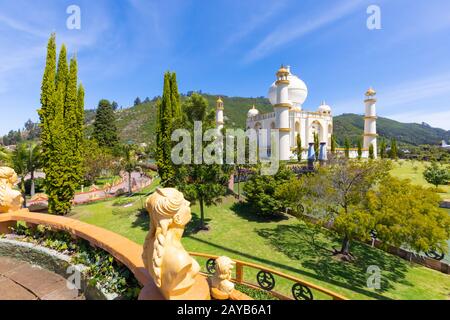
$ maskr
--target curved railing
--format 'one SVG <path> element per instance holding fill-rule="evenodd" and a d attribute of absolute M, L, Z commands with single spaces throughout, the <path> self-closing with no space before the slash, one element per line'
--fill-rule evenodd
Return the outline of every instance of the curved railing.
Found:
<path fill-rule="evenodd" d="M 89 241 L 92 246 L 101 248 L 109 253 L 116 259 L 127 267 L 134 275 L 141 285 L 145 285 L 152 281 L 150 276 L 145 267 L 142 259 L 143 247 L 140 245 L 126 238 L 111 231 L 77 220 L 65 217 L 39 213 L 29 212 L 26 208 L 15 212 L 0 214 L 0 234 L 11 232 L 10 228 L 20 221 L 24 222 L 29 226 L 45 225 L 57 230 L 65 231 L 72 235 Z M 285 300 L 310 300 L 315 299 L 313 291 L 322 297 L 329 298 L 336 300 L 347 300 L 345 297 L 314 284 L 266 267 L 252 263 L 238 260 L 233 260 L 236 262 L 234 282 L 240 284 L 256 289 L 263 289 L 269 292 L 275 297 Z M 219 256 L 194 252 L 189 252 L 193 256 L 206 259 L 206 274 L 210 274 L 214 272 L 215 259 Z M 275 277 L 284 279 L 292 283 L 291 292 L 290 296 L 275 290 L 276 284 Z M 256 283 L 245 281 L 244 269 L 250 269 L 255 273 L 257 270 Z"/>
<path fill-rule="evenodd" d="M 236 283 L 244 285 L 254 289 L 262 289 L 267 291 L 275 297 L 284 300 L 312 300 L 315 298 L 313 292 L 317 292 L 322 296 L 335 300 L 348 300 L 347 298 L 332 291 L 309 282 L 273 269 L 256 264 L 239 260 L 233 259 L 236 264 L 235 269 L 235 275 L 232 280 Z M 205 270 L 206 268 L 206 273 L 213 274 L 215 261 L 219 256 L 194 252 L 189 252 L 191 256 L 198 257 L 206 259 Z M 286 280 L 292 283 L 290 295 L 274 290 L 276 286 L 276 281 L 275 276 Z M 256 282 L 245 281 L 244 268 L 251 269 L 256 272 Z"/>

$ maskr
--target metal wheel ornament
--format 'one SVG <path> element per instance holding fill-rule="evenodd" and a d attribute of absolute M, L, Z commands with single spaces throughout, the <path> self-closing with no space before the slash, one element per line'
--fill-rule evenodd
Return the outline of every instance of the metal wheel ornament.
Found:
<path fill-rule="evenodd" d="M 214 274 L 215 272 L 215 259 L 210 258 L 212 259 L 207 260 L 206 265 L 207 272 L 210 274 Z"/>
<path fill-rule="evenodd" d="M 299 283 L 297 283 L 293 285 L 292 290 L 292 294 L 295 300 L 313 300 L 313 295 L 311 291 L 308 287 L 303 285 Z"/>
<path fill-rule="evenodd" d="M 275 280 L 273 276 L 270 272 L 268 272 L 261 270 L 257 275 L 257 281 L 260 287 L 265 290 L 270 291 L 275 287 Z"/>

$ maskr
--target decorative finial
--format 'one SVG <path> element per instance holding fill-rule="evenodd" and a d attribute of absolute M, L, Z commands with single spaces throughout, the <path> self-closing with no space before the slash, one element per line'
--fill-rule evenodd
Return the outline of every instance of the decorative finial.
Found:
<path fill-rule="evenodd" d="M 370 87 L 365 94 L 367 97 L 371 97 L 376 95 L 376 91 L 371 87 Z"/>

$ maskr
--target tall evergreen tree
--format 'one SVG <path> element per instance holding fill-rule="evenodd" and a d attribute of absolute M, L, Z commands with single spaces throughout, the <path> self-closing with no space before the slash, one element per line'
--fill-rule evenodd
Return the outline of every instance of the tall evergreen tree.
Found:
<path fill-rule="evenodd" d="M 357 150 L 358 159 L 360 160 L 362 157 L 362 143 L 360 139 L 358 139 Z"/>
<path fill-rule="evenodd" d="M 55 34 L 52 34 L 48 42 L 47 49 L 46 63 L 41 88 L 41 99 L 40 97 L 41 107 L 38 112 L 40 118 L 41 138 L 41 144 L 43 153 L 42 158 L 44 166 L 44 172 L 50 156 L 52 136 L 51 132 L 50 125 L 55 116 L 55 90 L 56 86 L 55 82 L 56 76 L 56 47 Z"/>
<path fill-rule="evenodd" d="M 380 145 L 380 151 L 379 153 L 381 158 L 386 158 L 386 141 L 383 139 L 382 138 Z"/>
<path fill-rule="evenodd" d="M 111 148 L 117 145 L 118 139 L 118 133 L 117 127 L 115 123 L 115 115 L 112 107 L 110 101 L 103 99 L 99 102 L 95 117 L 93 137 L 98 143 L 99 147 L 109 147 Z"/>
<path fill-rule="evenodd" d="M 350 142 L 348 138 L 346 137 L 344 141 L 344 148 L 345 156 L 348 160 L 350 157 Z"/>
<path fill-rule="evenodd" d="M 316 160 L 318 160 L 320 148 L 319 137 L 318 133 L 314 133 L 314 145 Z"/>
<path fill-rule="evenodd" d="M 299 163 L 302 159 L 302 154 L 303 150 L 302 146 L 302 142 L 300 134 L 297 134 L 296 139 L 296 147 L 297 159 Z"/>
<path fill-rule="evenodd" d="M 78 143 L 83 144 L 84 136 L 84 120 L 85 122 L 84 116 L 85 112 L 84 111 L 84 101 L 85 93 L 84 88 L 82 84 L 79 84 L 77 92 L 77 122 L 78 130 L 77 130 L 79 135 L 77 138 Z"/>
<path fill-rule="evenodd" d="M 156 151 L 156 160 L 158 168 L 158 172 L 161 179 L 161 183 L 165 186 L 173 186 L 175 173 L 171 158 L 171 148 L 172 144 L 171 137 L 173 126 L 172 126 L 174 119 L 174 114 L 172 105 L 173 97 L 172 88 L 176 85 L 171 84 L 172 78 L 170 72 L 166 72 L 164 76 L 164 83 L 162 99 L 158 102 L 157 111 L 156 144 L 157 142 Z"/>
<path fill-rule="evenodd" d="M 82 134 L 79 129 L 78 122 L 79 115 L 77 93 L 77 73 L 76 60 L 72 58 L 70 71 L 67 62 L 67 53 L 64 44 L 61 48 L 57 68 L 56 64 L 56 52 L 55 35 L 52 33 L 47 48 L 47 57 L 41 89 L 41 107 L 38 112 L 40 117 L 42 155 L 41 159 L 43 170 L 46 176 L 45 185 L 49 206 L 49 213 L 58 214 L 67 214 L 71 208 L 71 202 L 81 178 L 81 153 L 78 142 Z"/>
<path fill-rule="evenodd" d="M 51 34 L 47 47 L 46 67 L 45 67 L 43 79 L 41 87 L 41 107 L 38 112 L 40 117 L 42 156 L 43 170 L 46 175 L 46 189 L 49 199 L 49 213 L 55 213 L 56 204 L 58 200 L 57 190 L 59 177 L 58 167 L 58 151 L 61 147 L 61 136 L 58 135 L 64 130 L 59 130 L 62 123 L 61 107 L 62 103 L 61 93 L 64 89 L 65 81 L 63 74 L 67 70 L 61 58 L 58 64 L 58 75 L 56 71 L 56 45 L 55 34 Z M 61 50 L 61 55 L 66 55 L 64 46 Z"/>
<path fill-rule="evenodd" d="M 177 81 L 175 72 L 173 72 L 170 76 L 171 99 L 172 115 L 174 119 L 181 117 L 181 111 L 180 96 L 179 94 Z"/>
<path fill-rule="evenodd" d="M 331 136 L 331 151 L 334 155 L 336 151 L 336 141 L 335 136 L 333 133 Z"/>
<path fill-rule="evenodd" d="M 374 147 L 372 143 L 369 147 L 369 159 L 374 159 Z"/>
<path fill-rule="evenodd" d="M 83 175 L 82 143 L 83 133 L 82 135 L 83 129 L 82 124 L 80 127 L 80 108 L 78 104 L 77 63 L 76 59 L 72 58 L 70 62 L 69 74 L 67 83 L 65 109 L 64 115 L 65 131 L 67 135 L 66 145 L 69 150 L 69 161 L 66 165 L 68 178 L 66 182 L 67 188 L 71 190 L 71 198 L 73 198 L 75 191 L 80 185 Z"/>
<path fill-rule="evenodd" d="M 395 160 L 398 159 L 398 155 L 397 142 L 395 138 L 392 138 L 391 141 L 390 158 Z"/>

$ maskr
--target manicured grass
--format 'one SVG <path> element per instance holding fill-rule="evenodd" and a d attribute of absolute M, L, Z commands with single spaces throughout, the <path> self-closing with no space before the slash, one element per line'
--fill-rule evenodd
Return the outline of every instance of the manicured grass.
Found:
<path fill-rule="evenodd" d="M 391 173 L 395 176 L 402 179 L 410 179 L 412 183 L 423 186 L 428 187 L 434 187 L 434 186 L 426 182 L 423 176 L 423 172 L 430 163 L 426 162 L 405 160 L 401 160 L 394 162 L 394 167 Z M 440 189 L 445 190 L 445 193 L 439 193 L 443 199 L 450 199 L 450 186 L 448 185 L 446 186 L 439 186 Z"/>
<path fill-rule="evenodd" d="M 353 263 L 347 263 L 335 260 L 329 250 L 334 246 L 339 247 L 339 240 L 326 230 L 313 227 L 292 218 L 276 221 L 265 220 L 250 214 L 245 206 L 235 202 L 234 198 L 228 196 L 220 206 L 206 208 L 206 218 L 211 230 L 206 232 L 194 232 L 199 222 L 199 209 L 197 205 L 192 206 L 193 219 L 186 229 L 183 243 L 187 250 L 226 256 L 263 265 L 317 284 L 341 294 L 351 299 L 448 299 L 450 291 L 450 276 L 406 261 L 364 244 L 354 243 L 351 249 L 357 260 Z M 138 243 L 143 243 L 148 229 L 148 216 L 139 200 L 129 208 L 111 206 L 113 201 L 104 202 L 75 207 L 72 217 L 90 223 L 103 227 L 123 235 Z M 381 269 L 381 290 L 367 288 L 367 268 L 373 264 Z M 275 290 L 289 295 L 293 283 L 277 277 Z M 256 271 L 245 269 L 244 275 L 247 281 L 255 282 Z M 315 298 L 326 298 L 322 295 L 313 291 Z M 204 269 L 205 259 L 197 259 Z"/>

